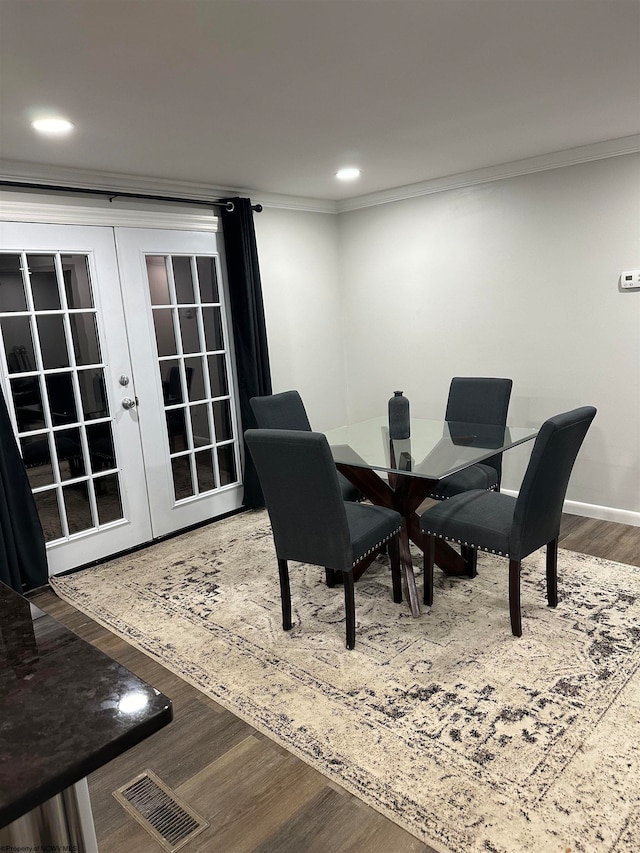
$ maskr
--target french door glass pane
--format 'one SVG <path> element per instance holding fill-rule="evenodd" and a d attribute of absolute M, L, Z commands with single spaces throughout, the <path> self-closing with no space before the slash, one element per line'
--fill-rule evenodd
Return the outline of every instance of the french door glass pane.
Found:
<path fill-rule="evenodd" d="M 53 484 L 55 477 L 49 441 L 47 434 L 38 434 L 19 439 L 22 456 L 26 468 L 29 481 L 32 489 Z"/>
<path fill-rule="evenodd" d="M 61 257 L 67 306 L 70 309 L 78 309 L 93 308 L 94 304 L 87 257 L 83 255 L 63 255 Z"/>
<path fill-rule="evenodd" d="M 21 433 L 31 430 L 43 429 L 46 425 L 39 378 L 37 376 L 28 378 L 18 378 L 10 380 L 11 397 L 14 403 L 18 429 Z"/>
<path fill-rule="evenodd" d="M 215 488 L 215 471 L 211 449 L 195 453 L 198 486 L 199 492 L 205 492 Z"/>
<path fill-rule="evenodd" d="M 35 311 L 60 310 L 61 306 L 60 294 L 58 289 L 55 265 L 55 257 L 50 255 L 28 255 L 28 261 L 30 272 L 31 289 Z"/>
<path fill-rule="evenodd" d="M 89 368 L 84 370 L 79 370 L 77 374 L 79 384 L 83 413 L 85 420 L 89 420 L 106 416 L 107 412 L 106 391 L 104 379 L 104 371 L 100 368 Z"/>
<path fill-rule="evenodd" d="M 169 280 L 164 256 L 147 255 L 146 260 L 147 274 L 152 306 L 161 305 L 168 305 L 172 302 L 169 290 Z"/>
<path fill-rule="evenodd" d="M 27 373 L 34 371 L 35 357 L 31 327 L 31 322 L 29 316 L 10 316 L 5 315 L 0 318 L 0 328 L 3 340 L 9 373 Z"/>
<path fill-rule="evenodd" d="M 9 406 L 15 418 L 19 444 L 47 542 L 67 538 L 123 517 L 120 480 L 113 439 L 112 418 L 108 408 L 104 365 L 102 360 L 88 255 L 49 253 L 0 253 L 0 333 L 11 395 Z"/>
<path fill-rule="evenodd" d="M 191 269 L 191 258 L 182 256 L 174 256 L 172 259 L 173 272 L 176 292 L 176 301 L 180 304 L 189 304 L 194 302 L 194 286 Z"/>
<path fill-rule="evenodd" d="M 216 256 L 176 255 L 148 255 L 146 261 L 160 379 L 162 383 L 168 445 L 171 461 L 175 501 L 184 500 L 238 483 L 238 441 L 229 390 L 230 355 L 226 343 L 226 316 L 219 286 L 218 262 Z"/>
<path fill-rule="evenodd" d="M 208 357 L 208 365 L 211 391 L 213 398 L 227 396 L 229 393 L 229 389 L 226 370 L 225 359 L 223 355 L 214 355 Z"/>
<path fill-rule="evenodd" d="M 27 304 L 22 275 L 22 258 L 20 254 L 3 253 L 0 257 L 0 276 L 2 283 L 0 290 L 0 312 L 27 311 Z"/>
<path fill-rule="evenodd" d="M 66 480 L 84 476 L 86 469 L 81 448 L 81 441 L 80 430 L 77 428 L 67 430 L 54 432 L 54 440 L 61 480 Z"/>
<path fill-rule="evenodd" d="M 154 309 L 153 314 L 156 342 L 159 356 L 168 356 L 177 354 L 177 346 L 173 323 L 173 311 L 165 309 Z"/>
<path fill-rule="evenodd" d="M 184 308 L 178 308 L 178 315 L 182 348 L 183 353 L 194 353 L 199 351 L 200 347 L 200 341 L 198 325 L 198 312 L 193 308 Z"/>
<path fill-rule="evenodd" d="M 99 522 L 101 526 L 117 520 L 123 516 L 122 503 L 120 494 L 119 477 L 117 474 L 113 474 L 98 478 L 94 481 Z"/>
<path fill-rule="evenodd" d="M 210 428 L 209 417 L 209 404 L 190 406 L 190 413 L 191 417 L 193 438 L 195 447 L 212 446 L 214 442 Z"/>
<path fill-rule="evenodd" d="M 221 309 L 218 307 L 207 307 L 202 310 L 203 319 L 207 349 L 214 351 L 219 351 L 224 349 Z"/>
<path fill-rule="evenodd" d="M 186 380 L 189 398 L 189 401 L 202 400 L 207 397 L 204 366 L 202 357 L 193 357 L 184 359 L 185 366 Z"/>
<path fill-rule="evenodd" d="M 56 315 L 49 314 L 41 315 L 36 315 L 37 336 L 40 343 L 41 356 L 43 368 L 47 370 L 68 366 L 71 362 L 65 336 L 64 319 L 61 313 Z"/>
<path fill-rule="evenodd" d="M 83 313 L 81 314 L 73 314 L 69 317 L 77 365 L 86 365 L 95 363 L 101 361 L 95 317 L 92 313 Z"/>
<path fill-rule="evenodd" d="M 191 471 L 188 457 L 183 456 L 179 457 L 173 457 L 171 460 L 174 488 L 174 492 L 176 501 L 192 497 L 194 494 Z"/>
<path fill-rule="evenodd" d="M 225 485 L 237 482 L 238 477 L 236 465 L 236 456 L 232 445 L 223 445 L 218 448 L 218 465 L 221 485 Z"/>
<path fill-rule="evenodd" d="M 73 385 L 73 374 L 69 372 L 45 374 L 45 380 L 52 422 L 54 426 L 58 426 L 77 421 L 77 413 Z"/>
<path fill-rule="evenodd" d="M 35 503 L 42 526 L 46 542 L 54 541 L 63 538 L 63 531 L 56 490 L 48 490 L 34 493 Z"/>
<path fill-rule="evenodd" d="M 233 433 L 230 405 L 229 400 L 219 400 L 213 403 L 214 418 L 216 434 L 220 441 L 226 441 L 232 439 Z"/>
<path fill-rule="evenodd" d="M 169 359 L 159 363 L 163 389 L 163 397 L 166 405 L 173 405 L 184 402 L 182 395 L 182 384 L 180 376 L 180 363 L 174 359 Z"/>
<path fill-rule="evenodd" d="M 65 486 L 62 490 L 64 498 L 65 511 L 70 535 L 86 531 L 95 527 L 92 511 L 90 494 L 87 482 L 81 481 L 72 485 Z"/>
<path fill-rule="evenodd" d="M 215 258 L 211 257 L 197 257 L 196 262 L 197 273 L 199 284 L 200 298 L 203 303 L 219 303 L 217 273 L 216 269 Z"/>

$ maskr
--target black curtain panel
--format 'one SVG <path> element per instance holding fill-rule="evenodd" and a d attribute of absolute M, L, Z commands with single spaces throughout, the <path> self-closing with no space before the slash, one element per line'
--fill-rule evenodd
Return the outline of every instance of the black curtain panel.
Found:
<path fill-rule="evenodd" d="M 246 198 L 232 198 L 224 200 L 233 202 L 233 211 L 223 208 L 221 213 L 230 296 L 231 319 L 233 328 L 240 409 L 243 430 L 256 426 L 249 402 L 251 397 L 271 394 L 272 390 L 261 282 L 251 200 Z M 244 490 L 244 506 L 255 508 L 264 506 L 264 500 L 255 468 L 250 454 L 245 445 Z"/>
<path fill-rule="evenodd" d="M 0 390 L 0 580 L 18 592 L 23 592 L 44 585 L 48 582 L 48 570 L 44 535 L 24 465 L 20 455 L 3 395 Z"/>

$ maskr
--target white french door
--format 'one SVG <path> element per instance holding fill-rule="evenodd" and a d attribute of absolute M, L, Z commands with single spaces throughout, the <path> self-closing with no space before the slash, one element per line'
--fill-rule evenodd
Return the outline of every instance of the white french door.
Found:
<path fill-rule="evenodd" d="M 154 535 L 159 536 L 238 508 L 242 502 L 237 413 L 230 327 L 223 276 L 214 235 L 202 232 L 179 232 L 133 228 L 117 228 L 116 239 L 122 279 L 125 310 L 139 402 L 138 412 L 145 457 L 150 510 Z"/>
<path fill-rule="evenodd" d="M 45 534 L 50 574 L 55 574 L 137 545 L 241 506 L 240 465 L 230 334 L 226 317 L 226 300 L 215 234 L 88 226 L 0 223 L 0 361 L 2 386 Z"/>

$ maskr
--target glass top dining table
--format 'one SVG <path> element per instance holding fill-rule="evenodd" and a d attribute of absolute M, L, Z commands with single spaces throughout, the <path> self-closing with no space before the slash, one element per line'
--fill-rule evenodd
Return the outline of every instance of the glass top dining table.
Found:
<path fill-rule="evenodd" d="M 436 481 L 531 439 L 537 435 L 539 427 L 508 426 L 504 427 L 414 418 L 410 420 L 410 438 L 390 441 L 388 422 L 384 416 L 326 431 L 326 435 L 336 463 L 390 473 L 407 474 Z"/>
<path fill-rule="evenodd" d="M 373 503 L 395 509 L 403 516 L 401 536 L 401 551 L 406 590 L 413 615 L 417 617 L 420 613 L 409 542 L 423 548 L 417 509 L 432 492 L 439 481 L 450 475 L 535 438 L 540 427 L 509 425 L 505 427 L 416 418 L 410 419 L 410 438 L 390 440 L 388 419 L 383 416 L 329 430 L 325 433 L 338 470 Z M 475 554 L 459 553 L 443 540 L 436 540 L 435 562 L 447 574 L 473 577 L 475 573 Z"/>

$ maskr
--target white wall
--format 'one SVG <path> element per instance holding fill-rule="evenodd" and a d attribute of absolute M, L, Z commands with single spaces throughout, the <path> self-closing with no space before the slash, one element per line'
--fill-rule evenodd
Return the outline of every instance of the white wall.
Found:
<path fill-rule="evenodd" d="M 332 214 L 299 212 L 265 207 L 264 211 L 254 217 L 263 289 L 273 389 L 274 393 L 295 388 L 302 394 L 312 427 L 323 431 L 347 421 L 346 382 L 339 268 L 338 217 Z"/>
<path fill-rule="evenodd" d="M 508 375 L 515 381 L 510 411 L 512 422 L 537 423 L 552 414 L 589 402 L 599 411 L 575 467 L 568 495 L 583 514 L 640 524 L 640 291 L 618 292 L 618 276 L 623 269 L 640 269 L 640 156 L 636 153 L 333 215 L 266 207 L 255 219 L 261 267 L 274 392 L 296 387 L 303 395 L 313 427 L 321 430 L 382 412 L 393 389 L 405 390 L 415 415 L 442 417 L 452 375 Z M 504 487 L 517 489 L 529 452 L 517 448 L 506 455 Z"/>
<path fill-rule="evenodd" d="M 567 497 L 572 501 L 640 513 L 640 292 L 618 292 L 619 272 L 640 267 L 640 155 L 626 155 L 344 213 L 339 217 L 349 419 L 353 421 L 381 413 L 393 389 L 404 389 L 417 416 L 442 417 L 452 375 L 490 375 L 513 377 L 514 387 L 509 415 L 514 423 L 536 423 L 553 414 L 584 404 L 594 404 L 599 411 L 577 461 Z M 517 448 L 505 458 L 504 488 L 517 488 L 529 453 Z M 640 523 L 640 518 L 617 514 L 617 519 Z"/>

